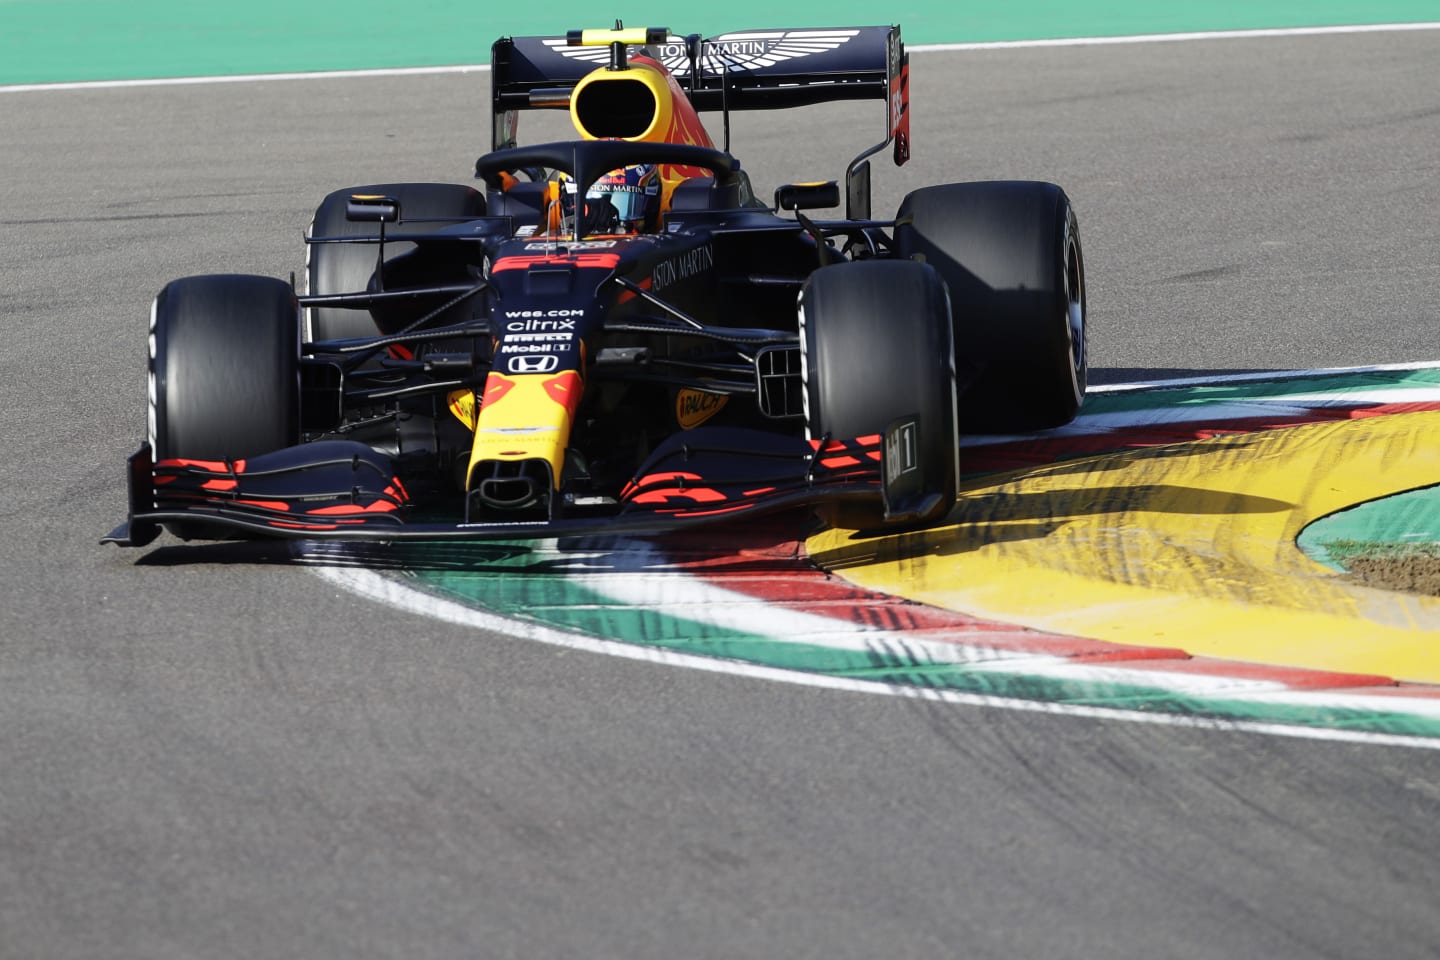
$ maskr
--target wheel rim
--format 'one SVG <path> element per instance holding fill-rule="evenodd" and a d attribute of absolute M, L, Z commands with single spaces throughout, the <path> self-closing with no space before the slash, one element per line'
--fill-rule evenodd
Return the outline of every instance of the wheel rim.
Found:
<path fill-rule="evenodd" d="M 1078 242 L 1074 235 L 1073 226 L 1067 233 L 1064 278 L 1066 332 L 1069 345 L 1071 377 L 1077 403 L 1083 399 L 1088 380 L 1087 331 L 1085 311 L 1085 296 L 1082 261 Z"/>

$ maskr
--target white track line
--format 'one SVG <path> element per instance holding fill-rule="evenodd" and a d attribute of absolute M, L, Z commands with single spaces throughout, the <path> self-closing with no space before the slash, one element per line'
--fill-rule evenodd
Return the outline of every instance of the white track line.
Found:
<path fill-rule="evenodd" d="M 908 52 L 916 53 L 979 51 L 1040 47 L 1061 47 L 1178 42 L 1205 40 L 1295 37 L 1440 30 L 1440 21 L 1431 22 L 1372 24 L 1155 34 L 985 42 L 907 45 Z M 448 66 L 236 75 L 23 84 L 0 86 L 0 94 L 68 90 L 86 90 L 200 84 L 263 82 L 278 80 L 314 80 L 482 72 L 490 71 L 487 63 Z"/>
<path fill-rule="evenodd" d="M 941 52 L 1044 47 L 1063 47 L 1196 41 L 1201 40 L 1264 38 L 1334 35 L 1387 32 L 1403 32 L 1440 29 L 1440 22 L 1364 24 L 1353 25 L 1186 32 L 1180 33 L 1045 39 L 1013 41 L 969 42 L 906 46 L 910 52 Z"/>
<path fill-rule="evenodd" d="M 1196 386 L 1228 385 L 1237 383 L 1313 379 L 1326 376 L 1360 375 L 1368 373 L 1440 369 L 1440 361 L 1425 361 L 1385 364 L 1283 371 L 1257 371 L 1242 373 L 1215 374 L 1181 378 L 1129 382 L 1118 384 L 1092 385 L 1087 388 L 1087 394 L 1132 392 L 1141 390 L 1162 389 Z"/>
<path fill-rule="evenodd" d="M 450 66 L 280 73 L 90 81 L 25 84 L 0 86 L 0 94 L 65 90 L 88 90 L 141 87 L 263 82 L 282 80 L 322 80 L 490 72 L 488 63 Z"/>

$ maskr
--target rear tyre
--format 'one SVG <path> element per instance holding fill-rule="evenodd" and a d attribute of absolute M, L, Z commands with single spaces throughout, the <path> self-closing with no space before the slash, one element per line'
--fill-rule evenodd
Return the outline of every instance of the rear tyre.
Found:
<path fill-rule="evenodd" d="M 248 458 L 296 444 L 299 440 L 299 308 L 290 284 L 273 278 L 239 275 L 206 275 L 175 280 L 162 289 L 153 304 L 149 374 L 149 439 L 155 460 L 182 459 L 218 461 Z M 172 533 L 184 539 L 224 536 L 200 524 L 167 524 Z"/>
<path fill-rule="evenodd" d="M 1084 266 L 1076 218 L 1066 193 L 1055 184 L 1029 181 L 1000 181 L 939 185 L 915 191 L 907 196 L 898 211 L 895 238 L 898 255 L 926 261 L 940 273 L 949 291 L 962 384 L 959 403 L 961 429 L 970 432 L 1032 431 L 1064 425 L 1075 417 L 1084 398 L 1088 371 Z"/>
<path fill-rule="evenodd" d="M 377 224 L 346 220 L 346 203 L 352 194 L 373 194 L 393 197 L 400 202 L 402 222 L 398 225 L 387 225 L 388 231 L 430 232 L 446 225 L 442 223 L 408 223 L 404 221 L 438 218 L 477 218 L 486 215 L 484 196 L 470 186 L 439 183 L 370 184 L 329 193 L 317 209 L 307 235 L 313 237 L 335 237 L 375 235 Z M 378 254 L 374 244 L 307 244 L 307 291 L 314 296 L 365 291 L 374 277 Z M 312 341 L 372 337 L 382 332 L 376 319 L 369 311 L 334 308 L 306 308 L 305 339 Z M 386 265 L 416 248 L 412 242 L 385 243 Z"/>
<path fill-rule="evenodd" d="M 949 309 L 943 284 L 934 269 L 913 261 L 869 260 L 836 264 L 812 273 L 800 297 L 800 316 L 806 424 L 810 439 L 849 438 L 881 434 L 896 420 L 913 417 L 919 420 L 917 456 L 927 492 L 938 494 L 938 499 L 922 523 L 941 518 L 954 503 L 958 476 L 954 360 Z M 837 526 L 876 527 L 884 517 L 879 505 L 862 509 L 850 508 L 831 518 Z"/>

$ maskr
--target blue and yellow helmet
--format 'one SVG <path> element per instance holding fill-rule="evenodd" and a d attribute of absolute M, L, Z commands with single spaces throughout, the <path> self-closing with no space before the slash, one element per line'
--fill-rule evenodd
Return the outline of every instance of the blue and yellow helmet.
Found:
<path fill-rule="evenodd" d="M 635 164 L 611 171 L 600 178 L 587 189 L 581 225 L 582 235 L 653 230 L 661 203 L 661 180 L 656 164 Z M 568 226 L 574 216 L 576 187 L 573 179 L 566 177 L 562 181 L 561 197 L 562 213 Z"/>

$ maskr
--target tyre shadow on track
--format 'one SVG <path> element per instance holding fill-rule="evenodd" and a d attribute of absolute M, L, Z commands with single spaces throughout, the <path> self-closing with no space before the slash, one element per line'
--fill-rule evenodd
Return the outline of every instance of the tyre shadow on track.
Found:
<path fill-rule="evenodd" d="M 855 531 L 844 546 L 812 556 L 827 571 L 873 563 L 882 558 L 924 555 L 934 557 L 958 556 L 996 545 L 1051 538 L 1077 518 L 1130 512 L 1140 503 L 1146 512 L 1191 515 L 1234 515 L 1285 512 L 1295 508 L 1291 503 L 1266 497 L 1163 484 L 1103 487 L 1081 487 L 1032 494 L 1001 491 L 962 498 L 946 524 L 930 529 L 899 534 L 884 530 Z"/>
<path fill-rule="evenodd" d="M 238 541 L 197 544 L 181 544 L 158 547 L 139 557 L 135 562 L 135 566 L 151 566 L 166 567 L 202 564 L 227 565 L 294 565 L 297 560 L 288 544 L 281 541 Z"/>
<path fill-rule="evenodd" d="M 962 451 L 962 474 L 959 498 L 962 503 L 977 493 L 1024 478 L 1045 478 L 1069 475 L 1087 475 L 1132 468 L 1138 460 L 1176 460 L 1184 458 L 1206 458 L 1214 461 L 1214 469 L 1225 465 L 1223 461 L 1242 459 L 1252 454 L 1253 441 L 1232 438 L 1223 446 L 1203 445 L 1200 440 L 1214 437 L 1197 437 L 1192 429 L 1179 432 L 1170 440 L 1160 440 L 1150 437 L 1134 446 L 1099 452 L 1077 452 L 1065 459 L 1057 459 L 1057 454 L 1048 441 L 1040 440 L 1040 452 L 1029 451 L 1021 444 L 1010 444 L 999 459 L 993 450 L 980 448 L 974 452 Z M 1015 461 L 1024 459 L 1028 454 L 1035 456 L 1035 465 L 1016 467 Z M 1224 431 L 1215 430 L 1212 435 L 1220 435 Z"/>
<path fill-rule="evenodd" d="M 1030 521 L 1063 522 L 1066 518 L 1130 512 L 1138 509 L 1148 513 L 1166 513 L 1190 515 L 1235 515 L 1284 512 L 1295 508 L 1290 502 L 1262 496 L 1168 484 L 1139 484 L 1107 487 L 1087 486 L 1033 493 L 1004 491 L 961 497 L 959 513 L 960 526 Z"/>

